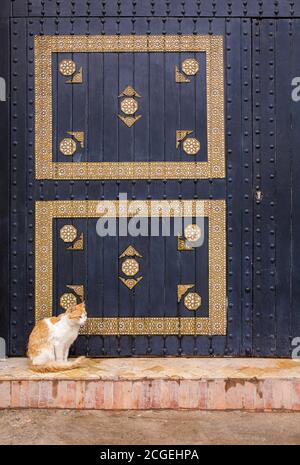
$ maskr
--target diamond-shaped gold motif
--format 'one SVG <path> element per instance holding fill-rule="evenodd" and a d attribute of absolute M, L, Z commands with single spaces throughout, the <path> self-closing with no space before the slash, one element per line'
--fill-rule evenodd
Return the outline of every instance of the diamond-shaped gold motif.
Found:
<path fill-rule="evenodd" d="M 131 86 L 127 86 L 122 92 L 119 96 L 120 97 L 124 97 L 122 96 L 129 97 L 136 97 L 140 98 L 142 96 L 137 92 L 136 92 L 134 88 Z"/>
<path fill-rule="evenodd" d="M 125 250 L 120 256 L 119 258 L 130 257 L 136 256 L 142 258 L 142 256 L 134 247 L 130 245 Z"/>
<path fill-rule="evenodd" d="M 142 277 L 140 277 L 136 279 L 133 278 L 129 279 L 125 279 L 121 277 L 119 277 L 119 278 L 124 285 L 131 290 L 144 278 Z"/>
<path fill-rule="evenodd" d="M 141 115 L 137 116 L 138 117 L 133 117 L 129 116 L 125 117 L 120 115 L 118 115 L 120 119 L 127 127 L 131 128 L 141 117 Z"/>

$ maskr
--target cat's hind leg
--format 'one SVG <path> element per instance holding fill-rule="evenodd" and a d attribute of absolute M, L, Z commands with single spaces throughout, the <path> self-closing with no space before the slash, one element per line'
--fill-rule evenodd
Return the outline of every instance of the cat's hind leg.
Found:
<path fill-rule="evenodd" d="M 32 358 L 31 361 L 33 365 L 42 365 L 56 361 L 55 360 L 54 347 L 49 345 L 49 346 L 44 348 L 40 350 L 39 354 Z"/>

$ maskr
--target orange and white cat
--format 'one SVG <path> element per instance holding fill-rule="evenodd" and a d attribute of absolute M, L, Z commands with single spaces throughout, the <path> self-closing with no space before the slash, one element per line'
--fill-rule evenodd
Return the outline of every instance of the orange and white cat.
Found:
<path fill-rule="evenodd" d="M 72 362 L 68 360 L 69 349 L 78 336 L 80 327 L 84 326 L 87 319 L 87 314 L 85 308 L 85 303 L 71 307 L 64 313 L 56 317 L 47 318 L 39 321 L 34 328 L 29 338 L 28 349 L 27 354 L 31 363 L 31 368 L 35 371 L 41 372 L 62 371 L 77 368 L 82 365 L 84 357 L 80 357 Z"/>

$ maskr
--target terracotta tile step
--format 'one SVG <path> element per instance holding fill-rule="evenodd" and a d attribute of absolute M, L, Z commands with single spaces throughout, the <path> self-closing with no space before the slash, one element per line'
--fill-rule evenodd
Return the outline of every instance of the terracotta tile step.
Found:
<path fill-rule="evenodd" d="M 54 408 L 119 410 L 128 409 L 186 409 L 209 410 L 241 410 L 264 411 L 276 410 L 287 411 L 291 410 L 300 411 L 300 364 L 299 360 L 277 359 L 240 359 L 224 358 L 220 359 L 178 358 L 148 358 L 120 359 L 89 359 L 87 367 L 66 372 L 42 374 L 31 372 L 25 359 L 9 359 L 0 362 L 0 408 Z"/>

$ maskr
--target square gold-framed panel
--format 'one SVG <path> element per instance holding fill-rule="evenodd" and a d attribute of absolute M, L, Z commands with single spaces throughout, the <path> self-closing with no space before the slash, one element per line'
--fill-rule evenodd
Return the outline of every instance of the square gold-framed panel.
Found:
<path fill-rule="evenodd" d="M 208 317 L 118 317 L 89 318 L 82 334 L 95 335 L 226 335 L 226 205 L 224 200 L 196 200 L 192 201 L 178 200 L 176 204 L 179 208 L 175 207 L 171 211 L 172 217 L 204 217 L 208 217 L 209 308 Z M 35 236 L 35 312 L 36 320 L 52 316 L 53 302 L 53 220 L 60 218 L 100 218 L 99 205 L 105 201 L 87 200 L 83 201 L 36 201 Z M 170 201 L 112 201 L 117 217 L 127 217 L 136 216 L 138 211 L 142 217 L 164 217 L 164 211 L 169 211 Z"/>
<path fill-rule="evenodd" d="M 145 36 L 134 36 L 35 36 L 35 144 L 36 178 L 41 179 L 69 180 L 126 179 L 194 179 L 225 178 L 224 119 L 224 64 L 223 37 L 219 35 Z M 191 52 L 205 52 L 206 56 L 207 128 L 207 161 L 199 162 L 71 162 L 53 162 L 52 133 L 53 129 L 52 100 L 52 55 L 56 53 L 133 53 Z"/>

